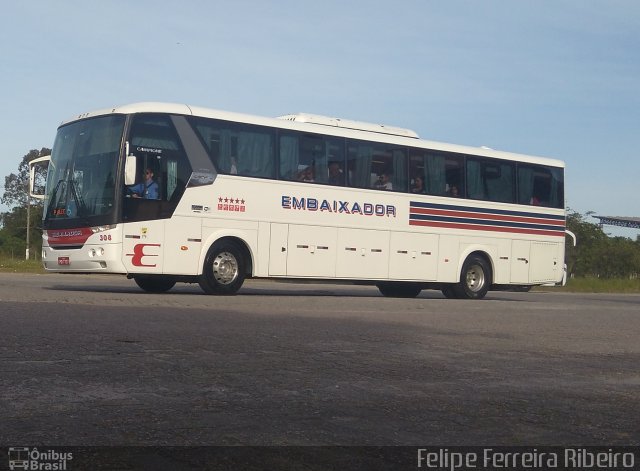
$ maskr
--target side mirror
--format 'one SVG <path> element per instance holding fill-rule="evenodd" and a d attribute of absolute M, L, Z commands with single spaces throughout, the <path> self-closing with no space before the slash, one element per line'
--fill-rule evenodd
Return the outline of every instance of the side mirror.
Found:
<path fill-rule="evenodd" d="M 29 162 L 29 193 L 30 197 L 42 200 L 45 200 L 45 185 L 36 185 L 38 179 L 43 178 L 46 180 L 46 173 L 51 157 L 50 155 L 45 156 L 34 159 Z"/>
<path fill-rule="evenodd" d="M 135 184 L 137 164 L 137 157 L 134 155 L 127 155 L 125 163 L 125 185 L 128 186 Z"/>

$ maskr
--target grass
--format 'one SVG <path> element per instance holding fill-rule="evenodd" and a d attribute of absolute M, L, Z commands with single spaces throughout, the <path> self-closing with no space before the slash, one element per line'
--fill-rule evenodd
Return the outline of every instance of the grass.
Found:
<path fill-rule="evenodd" d="M 608 279 L 588 277 L 582 278 L 571 278 L 567 281 L 567 285 L 563 287 L 544 287 L 534 288 L 538 290 L 561 291 L 570 292 L 599 293 L 640 293 L 640 278 L 632 279 Z"/>
<path fill-rule="evenodd" d="M 31 259 L 29 260 L 0 256 L 0 273 L 45 273 L 41 261 Z"/>

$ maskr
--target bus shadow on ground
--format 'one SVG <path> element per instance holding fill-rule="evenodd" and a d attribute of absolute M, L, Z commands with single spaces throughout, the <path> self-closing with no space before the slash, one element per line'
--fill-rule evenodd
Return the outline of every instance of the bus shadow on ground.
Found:
<path fill-rule="evenodd" d="M 316 297 L 355 298 L 385 298 L 374 286 L 369 287 L 342 285 L 338 286 L 330 284 L 326 287 L 316 287 L 312 288 L 304 287 L 304 284 L 297 288 L 292 288 L 286 282 L 277 287 L 246 286 L 241 288 L 235 296 L 240 297 L 244 296 L 257 297 Z M 151 293 L 143 291 L 134 284 L 130 286 L 80 285 L 58 284 L 44 289 L 55 291 L 86 292 L 117 294 L 138 294 L 142 296 L 208 296 L 201 290 L 197 284 L 179 284 L 165 293 Z M 497 292 L 489 292 L 484 300 L 466 300 L 446 299 L 440 291 L 425 289 L 415 299 L 445 300 L 449 302 L 465 302 L 469 303 L 490 301 L 529 302 L 537 301 L 532 295 L 527 293 Z M 409 299 L 407 298 L 389 298 L 393 299 Z"/>

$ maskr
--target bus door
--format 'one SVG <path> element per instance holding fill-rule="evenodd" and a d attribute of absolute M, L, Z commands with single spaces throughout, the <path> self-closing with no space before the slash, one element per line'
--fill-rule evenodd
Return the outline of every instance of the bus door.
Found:
<path fill-rule="evenodd" d="M 154 274 L 169 273 L 195 273 L 200 249 L 200 218 L 172 218 L 192 173 L 192 168 L 174 123 L 190 130 L 184 120 L 160 114 L 140 114 L 133 117 L 127 145 L 127 160 L 135 163 L 136 178 L 133 185 L 125 185 L 123 192 L 122 218 L 124 223 L 123 238 L 123 262 L 129 272 Z"/>
<path fill-rule="evenodd" d="M 318 277 L 336 277 L 336 272 L 335 266 L 336 260 L 337 228 L 315 226 L 279 224 L 271 223 L 269 272 L 269 276 Z"/>
<path fill-rule="evenodd" d="M 530 281 L 534 283 L 549 282 L 556 282 L 561 279 L 562 267 L 560 263 L 561 257 L 561 251 L 564 245 L 564 240 L 562 243 L 548 242 L 531 242 L 531 251 L 532 265 L 530 269 Z"/>
<path fill-rule="evenodd" d="M 289 224 L 270 223 L 270 252 L 268 272 L 270 276 L 287 276 L 288 235 Z"/>
<path fill-rule="evenodd" d="M 302 277 L 336 277 L 336 260 L 337 228 L 316 226 L 298 225 L 291 224 L 288 229 L 287 252 L 287 276 Z"/>

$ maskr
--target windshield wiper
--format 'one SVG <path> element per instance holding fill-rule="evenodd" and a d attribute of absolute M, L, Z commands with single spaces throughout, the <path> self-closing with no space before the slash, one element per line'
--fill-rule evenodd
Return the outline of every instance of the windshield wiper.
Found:
<path fill-rule="evenodd" d="M 66 181 L 64 179 L 60 179 L 57 183 L 55 188 L 54 189 L 51 194 L 51 202 L 50 200 L 49 205 L 47 208 L 47 213 L 51 214 L 51 210 L 53 209 L 53 206 L 56 202 L 56 197 L 61 184 Z"/>
<path fill-rule="evenodd" d="M 75 180 L 71 180 L 71 191 L 75 202 L 78 209 L 78 216 L 86 216 L 87 208 L 83 198 L 81 194 L 77 190 L 77 188 Z"/>

